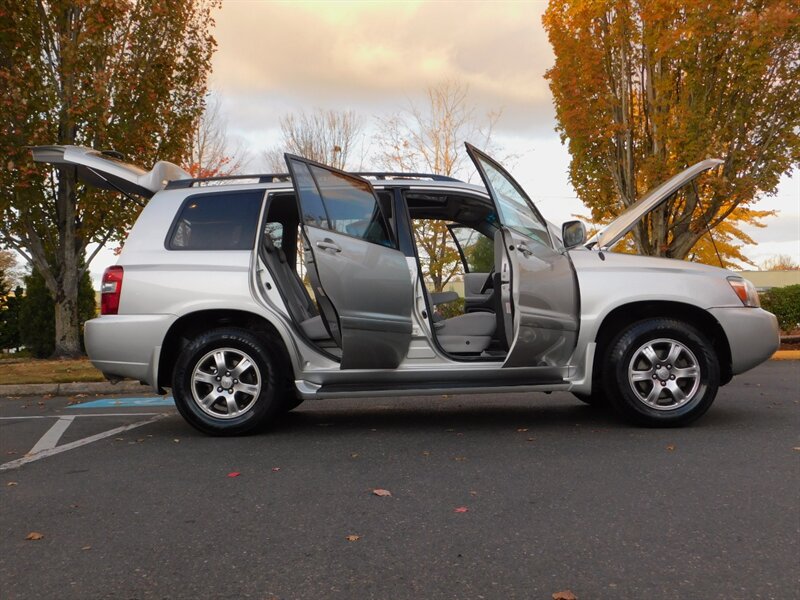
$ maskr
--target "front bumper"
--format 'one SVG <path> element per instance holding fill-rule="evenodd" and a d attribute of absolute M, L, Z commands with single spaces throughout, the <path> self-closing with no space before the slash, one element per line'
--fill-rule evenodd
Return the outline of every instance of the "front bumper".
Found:
<path fill-rule="evenodd" d="M 128 378 L 141 381 L 155 387 L 157 383 L 158 360 L 163 339 L 169 328 L 176 319 L 175 315 L 106 315 L 85 322 L 84 336 L 87 353 L 94 366 L 109 378 Z"/>
<path fill-rule="evenodd" d="M 776 317 L 771 313 L 759 308 L 742 307 L 712 308 L 708 312 L 715 317 L 722 327 L 727 337 L 731 351 L 732 363 L 732 374 L 737 375 L 757 366 L 770 358 L 779 347 L 780 343 L 780 331 Z"/>

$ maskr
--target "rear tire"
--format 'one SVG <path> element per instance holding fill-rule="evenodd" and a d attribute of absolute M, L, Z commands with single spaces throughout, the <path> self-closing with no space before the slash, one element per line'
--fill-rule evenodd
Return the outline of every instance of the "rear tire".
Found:
<path fill-rule="evenodd" d="M 211 435 L 230 436 L 247 434 L 271 422 L 284 404 L 280 352 L 275 346 L 246 330 L 231 327 L 212 330 L 195 338 L 180 352 L 174 369 L 172 390 L 177 409 L 187 422 L 200 431 Z"/>
<path fill-rule="evenodd" d="M 638 425 L 652 427 L 676 427 L 689 424 L 703 415 L 714 401 L 719 385 L 720 373 L 718 359 L 710 342 L 703 334 L 690 324 L 674 319 L 651 319 L 632 324 L 621 332 L 612 343 L 604 363 L 603 380 L 605 392 L 612 407 L 625 419 Z"/>

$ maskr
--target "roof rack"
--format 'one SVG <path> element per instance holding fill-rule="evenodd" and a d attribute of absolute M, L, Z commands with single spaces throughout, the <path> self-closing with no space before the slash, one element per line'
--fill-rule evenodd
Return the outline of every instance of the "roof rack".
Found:
<path fill-rule="evenodd" d="M 289 182 L 291 176 L 287 173 L 273 173 L 269 174 L 246 174 L 172 180 L 167 183 L 165 189 L 182 189 L 194 187 L 219 185 L 240 183 L 244 180 L 252 180 L 256 183 L 268 183 Z M 426 179 L 442 182 L 461 182 L 457 178 L 442 175 L 419 173 L 389 172 L 355 172 L 351 174 L 362 177 L 383 180 Z"/>
<path fill-rule="evenodd" d="M 285 182 L 290 181 L 290 177 L 288 173 L 276 173 L 272 174 L 253 174 L 231 175 L 172 180 L 167 183 L 165 189 L 181 189 L 204 185 L 221 185 L 227 183 L 237 183 L 241 180 L 253 180 L 257 183 L 268 183 Z"/>
<path fill-rule="evenodd" d="M 352 174 L 366 178 L 374 178 L 378 180 L 427 179 L 434 181 L 457 182 L 462 182 L 459 179 L 448 176 L 435 174 L 419 173 L 393 172 L 355 172 Z"/>

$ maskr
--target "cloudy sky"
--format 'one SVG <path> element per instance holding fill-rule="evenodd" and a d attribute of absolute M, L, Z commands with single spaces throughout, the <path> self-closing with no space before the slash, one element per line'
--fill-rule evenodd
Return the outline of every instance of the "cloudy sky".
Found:
<path fill-rule="evenodd" d="M 517 157 L 511 169 L 548 219 L 558 223 L 584 211 L 567 179 L 568 154 L 557 137 L 550 93 L 543 75 L 554 59 L 540 19 L 547 2 L 300 2 L 287 3 L 226 0 L 216 17 L 217 52 L 214 58 L 211 87 L 218 98 L 231 140 L 242 145 L 250 156 L 248 167 L 255 172 L 264 168 L 261 152 L 277 142 L 279 117 L 294 110 L 353 109 L 365 117 L 367 138 L 376 119 L 398 111 L 421 98 L 427 86 L 454 79 L 469 84 L 470 98 L 479 113 L 503 110 L 495 135 L 496 144 Z M 779 210 L 779 216 L 766 221 L 768 228 L 750 231 L 760 245 L 746 248 L 746 255 L 757 262 L 780 252 L 800 259 L 800 175 L 783 179 L 777 197 L 763 199 L 760 207 Z M 99 274 L 114 258 L 104 255 L 92 270 Z"/>

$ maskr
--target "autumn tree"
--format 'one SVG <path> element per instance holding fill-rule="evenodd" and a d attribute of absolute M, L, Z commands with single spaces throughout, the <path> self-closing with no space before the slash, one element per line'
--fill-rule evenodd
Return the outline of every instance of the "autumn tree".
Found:
<path fill-rule="evenodd" d="M 763 261 L 760 265 L 760 269 L 764 271 L 796 271 L 800 270 L 800 263 L 789 255 L 787 254 L 777 254 Z"/>
<path fill-rule="evenodd" d="M 500 111 L 481 114 L 470 99 L 468 86 L 458 81 L 446 81 L 427 89 L 424 103 L 419 104 L 411 102 L 404 110 L 381 120 L 377 137 L 380 150 L 375 159 L 380 166 L 390 171 L 421 172 L 469 179 L 474 170 L 464 149 L 465 140 L 486 149 L 491 145 L 492 130 L 500 116 Z M 429 219 L 414 220 L 414 233 L 426 281 L 438 292 L 461 272 L 460 256 L 450 237 L 446 221 Z"/>
<path fill-rule="evenodd" d="M 687 186 L 634 228 L 633 243 L 641 254 L 717 261 L 707 230 L 726 224 L 719 238 L 720 253 L 729 259 L 742 259 L 737 246 L 749 241 L 740 227 L 771 213 L 753 209 L 760 193 L 774 194 L 781 175 L 790 172 L 800 159 L 800 11 L 797 4 L 774 0 L 714 0 L 710 2 L 674 2 L 670 0 L 583 2 L 579 0 L 551 0 L 542 19 L 555 53 L 555 64 L 547 73 L 555 104 L 558 128 L 571 153 L 570 178 L 582 201 L 590 208 L 595 221 L 606 222 L 639 199 L 645 191 L 684 168 L 707 157 L 721 157 L 725 163 L 695 186 Z"/>
<path fill-rule="evenodd" d="M 210 177 L 231 175 L 237 173 L 244 164 L 244 151 L 241 145 L 231 143 L 226 132 L 227 123 L 221 111 L 222 103 L 218 96 L 212 94 L 208 97 L 204 111 L 197 120 L 190 137 L 184 167 L 194 178 Z"/>
<path fill-rule="evenodd" d="M 150 165 L 160 159 L 183 163 L 195 123 L 203 110 L 207 78 L 215 42 L 210 32 L 216 0 L 169 2 L 165 0 L 75 0 L 67 3 L 48 0 L 0 0 L 0 146 L 4 169 L 0 170 L 0 244 L 15 249 L 42 277 L 55 305 L 55 356 L 80 354 L 78 295 L 79 284 L 97 250 L 83 261 L 90 243 L 98 248 L 119 238 L 135 219 L 140 206 L 114 194 L 87 188 L 76 181 L 75 169 L 52 170 L 32 163 L 26 145 L 71 144 L 118 150 L 134 163 Z"/>
<path fill-rule="evenodd" d="M 301 111 L 284 115 L 280 119 L 281 138 L 277 146 L 267 150 L 264 155 L 268 168 L 274 172 L 286 172 L 286 166 L 283 155 L 286 151 L 339 169 L 353 168 L 351 164 L 363 129 L 363 119 L 352 110 L 343 111 L 316 109 L 310 112 Z"/>

